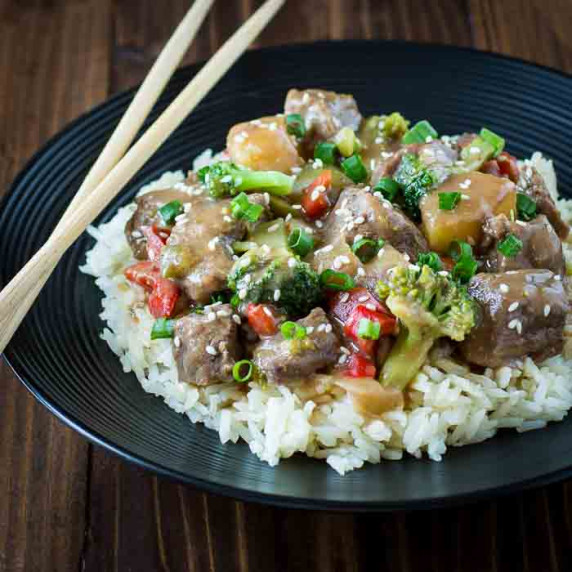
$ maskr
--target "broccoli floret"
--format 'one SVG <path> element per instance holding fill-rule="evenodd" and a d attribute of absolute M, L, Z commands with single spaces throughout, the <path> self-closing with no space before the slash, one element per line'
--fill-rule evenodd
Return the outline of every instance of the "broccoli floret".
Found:
<path fill-rule="evenodd" d="M 387 281 L 378 283 L 378 294 L 382 297 L 390 310 L 399 319 L 401 329 L 395 344 L 383 366 L 380 378 L 382 384 L 402 389 L 412 380 L 423 364 L 432 346 L 437 339 L 444 337 L 461 342 L 475 325 L 475 304 L 465 288 L 447 276 L 437 273 L 425 264 L 420 268 L 415 266 L 405 267 L 395 267 Z"/>
<path fill-rule="evenodd" d="M 403 206 L 408 215 L 415 221 L 419 221 L 421 217 L 419 205 L 421 200 L 430 189 L 438 182 L 435 174 L 422 163 L 417 156 L 408 153 L 403 157 L 397 170 L 394 176 L 394 180 L 401 186 Z"/>
<path fill-rule="evenodd" d="M 222 198 L 236 195 L 241 192 L 246 192 L 258 190 L 262 190 L 275 195 L 288 195 L 292 190 L 294 178 L 280 172 L 272 171 L 255 171 L 240 167 L 231 162 L 221 161 L 204 167 L 197 172 L 199 179 L 206 187 L 213 198 Z"/>
<path fill-rule="evenodd" d="M 394 112 L 387 116 L 382 116 L 380 119 L 381 128 L 380 129 L 382 135 L 385 139 L 394 140 L 400 140 L 408 130 L 410 122 L 403 117 L 399 112 Z"/>
<path fill-rule="evenodd" d="M 282 309 L 291 317 L 302 317 L 306 315 L 321 302 L 321 293 L 319 276 L 309 265 L 287 251 L 282 249 L 272 249 L 266 246 L 261 246 L 248 251 L 235 263 L 228 277 L 228 285 L 231 290 L 236 293 L 242 303 L 270 303 Z"/>

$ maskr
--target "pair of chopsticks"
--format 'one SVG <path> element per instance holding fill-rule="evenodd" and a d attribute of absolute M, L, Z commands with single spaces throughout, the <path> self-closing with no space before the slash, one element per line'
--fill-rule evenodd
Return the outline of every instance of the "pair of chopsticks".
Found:
<path fill-rule="evenodd" d="M 64 253 L 183 121 L 246 50 L 284 4 L 285 0 L 268 0 L 233 34 L 135 144 L 127 151 L 148 114 L 180 62 L 215 0 L 196 0 L 175 31 L 156 61 L 120 122 L 55 229 L 47 241 L 0 293 L 0 354 L 5 348 Z"/>

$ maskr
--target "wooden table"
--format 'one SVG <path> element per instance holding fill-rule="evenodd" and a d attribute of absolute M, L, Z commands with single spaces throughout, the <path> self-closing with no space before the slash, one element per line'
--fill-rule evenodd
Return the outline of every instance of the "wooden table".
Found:
<path fill-rule="evenodd" d="M 165 570 L 213 571 L 338 570 L 539 571 L 572 571 L 572 481 L 492 501 L 453 509 L 404 514 L 354 515 L 284 510 L 217 497 L 158 478 L 92 446 L 53 417 L 30 396 L 4 364 L 0 362 L 0 571 L 85 570 L 89 572 Z M 0 0 L 0 194 L 34 151 L 65 124 L 110 95 L 141 80 L 191 0 Z M 395 38 L 469 46 L 506 53 L 572 72 L 572 0 L 292 0 L 260 39 L 258 45 L 346 38 Z M 261 2 L 257 0 L 219 0 L 186 59 L 187 63 L 207 58 Z"/>

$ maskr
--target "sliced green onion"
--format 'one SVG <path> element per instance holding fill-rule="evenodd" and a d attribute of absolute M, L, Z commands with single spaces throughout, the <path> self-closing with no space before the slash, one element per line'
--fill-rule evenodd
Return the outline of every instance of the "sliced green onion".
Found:
<path fill-rule="evenodd" d="M 174 334 L 175 321 L 170 319 L 164 318 L 159 318 L 153 324 L 150 336 L 152 340 L 168 338 L 172 338 Z"/>
<path fill-rule="evenodd" d="M 314 246 L 314 238 L 301 228 L 295 228 L 288 237 L 288 246 L 292 251 L 301 257 L 303 257 L 313 250 Z"/>
<path fill-rule="evenodd" d="M 254 370 L 254 364 L 249 360 L 245 359 L 237 362 L 233 365 L 232 373 L 234 380 L 240 383 L 245 383 L 249 381 L 252 377 Z"/>
<path fill-rule="evenodd" d="M 303 138 L 306 132 L 304 121 L 301 115 L 296 113 L 286 115 L 286 126 L 288 134 L 292 135 L 298 138 Z"/>
<path fill-rule="evenodd" d="M 516 201 L 518 217 L 520 220 L 529 221 L 535 218 L 537 211 L 537 207 L 536 202 L 524 193 L 517 193 L 517 197 Z"/>
<path fill-rule="evenodd" d="M 370 320 L 366 318 L 364 318 L 359 321 L 357 334 L 359 338 L 369 340 L 375 340 L 379 339 L 381 327 L 379 322 Z"/>
<path fill-rule="evenodd" d="M 257 247 L 258 243 L 251 241 L 236 241 L 232 243 L 232 248 L 234 253 L 238 253 L 240 254 Z"/>
<path fill-rule="evenodd" d="M 402 138 L 402 143 L 406 144 L 425 143 L 431 140 L 438 138 L 438 133 L 427 120 L 422 120 L 414 125 Z"/>
<path fill-rule="evenodd" d="M 399 184 L 390 177 L 384 177 L 378 182 L 374 188 L 374 192 L 381 192 L 384 198 L 391 202 L 394 201 L 401 188 Z"/>
<path fill-rule="evenodd" d="M 316 145 L 314 152 L 314 158 L 319 159 L 323 162 L 324 165 L 334 165 L 336 161 L 337 151 L 337 147 L 335 143 L 327 142 L 321 142 Z"/>
<path fill-rule="evenodd" d="M 461 192 L 441 192 L 438 194 L 439 202 L 439 209 L 444 210 L 453 210 L 460 200 L 461 198 Z"/>
<path fill-rule="evenodd" d="M 452 271 L 453 279 L 460 281 L 462 283 L 466 283 L 473 277 L 477 270 L 478 264 L 473 255 L 471 246 L 467 242 L 461 241 L 453 241 L 450 248 L 450 255 L 456 263 Z"/>
<path fill-rule="evenodd" d="M 508 234 L 505 239 L 500 242 L 497 247 L 497 250 L 507 258 L 512 258 L 516 256 L 522 249 L 523 245 L 522 241 L 512 234 Z"/>
<path fill-rule="evenodd" d="M 173 225 L 175 222 L 175 218 L 183 212 L 183 207 L 182 203 L 178 200 L 174 200 L 157 209 L 160 215 L 165 224 L 169 225 Z"/>
<path fill-rule="evenodd" d="M 307 334 L 306 329 L 302 326 L 291 321 L 285 321 L 280 327 L 281 332 L 283 336 L 286 340 L 299 339 L 304 339 Z"/>
<path fill-rule="evenodd" d="M 260 217 L 264 209 L 261 205 L 251 203 L 246 195 L 243 191 L 230 202 L 232 216 L 236 219 L 244 219 L 250 222 L 256 222 Z"/>
<path fill-rule="evenodd" d="M 355 242 L 352 246 L 352 250 L 362 263 L 366 263 L 375 257 L 383 245 L 385 241 L 382 239 L 378 241 L 371 239 L 367 238 L 363 238 Z"/>
<path fill-rule="evenodd" d="M 339 291 L 345 291 L 350 290 L 355 287 L 355 283 L 352 277 L 347 274 L 341 272 L 337 272 L 333 270 L 327 269 L 322 272 L 320 276 L 320 283 L 323 288 Z"/>
<path fill-rule="evenodd" d="M 341 167 L 345 174 L 355 183 L 359 183 L 363 182 L 367 179 L 368 175 L 367 169 L 364 165 L 360 156 L 355 154 L 343 160 L 341 164 Z"/>
<path fill-rule="evenodd" d="M 481 138 L 490 144 L 494 148 L 493 155 L 494 157 L 498 156 L 503 150 L 505 145 L 505 139 L 493 132 L 486 128 L 482 128 L 479 134 Z"/>
<path fill-rule="evenodd" d="M 451 243 L 449 252 L 451 257 L 455 262 L 459 261 L 462 257 L 472 257 L 472 247 L 467 242 L 463 241 L 456 240 Z"/>
<path fill-rule="evenodd" d="M 436 272 L 441 271 L 443 267 L 441 259 L 437 253 L 433 252 L 429 252 L 427 253 L 419 253 L 417 260 L 417 265 L 422 266 L 424 265 L 429 267 Z"/>

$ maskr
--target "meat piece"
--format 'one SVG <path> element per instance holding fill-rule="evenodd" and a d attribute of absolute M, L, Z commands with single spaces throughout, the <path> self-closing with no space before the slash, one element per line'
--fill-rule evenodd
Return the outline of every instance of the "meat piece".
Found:
<path fill-rule="evenodd" d="M 447 178 L 453 165 L 458 158 L 458 152 L 438 139 L 434 141 L 420 145 L 417 150 L 417 155 L 419 159 L 426 167 L 430 168 L 436 180 L 441 181 Z"/>
<path fill-rule="evenodd" d="M 215 383 L 233 381 L 232 370 L 235 363 L 240 357 L 240 346 L 238 340 L 238 327 L 232 318 L 232 307 L 228 304 L 206 307 L 204 314 L 190 314 L 176 321 L 174 336 L 174 353 L 180 381 L 196 385 L 207 385 Z"/>
<path fill-rule="evenodd" d="M 371 185 L 375 186 L 382 178 L 393 177 L 400 163 L 402 158 L 409 150 L 410 146 L 405 146 L 390 152 L 389 152 L 381 156 L 381 159 L 378 163 L 372 174 L 371 181 Z"/>
<path fill-rule="evenodd" d="M 527 223 L 520 221 L 512 222 L 503 214 L 486 221 L 483 229 L 485 237 L 484 242 L 485 246 L 490 243 L 490 249 L 484 260 L 487 272 L 505 272 L 509 270 L 528 269 L 533 268 L 550 270 L 558 275 L 564 273 L 565 265 L 561 242 L 545 215 L 540 215 L 533 220 Z M 522 241 L 524 248 L 514 257 L 508 258 L 498 251 L 497 246 L 508 234 L 512 234 Z"/>
<path fill-rule="evenodd" d="M 469 293 L 477 302 L 480 310 L 477 324 L 460 346 L 462 353 L 469 362 L 483 366 L 498 367 L 509 363 L 513 360 L 529 355 L 541 359 L 559 353 L 563 346 L 563 331 L 566 315 L 569 309 L 568 301 L 561 277 L 547 270 L 520 270 L 497 274 L 477 274 L 469 284 Z"/>
<path fill-rule="evenodd" d="M 270 383 L 281 383 L 303 379 L 319 371 L 334 365 L 339 357 L 340 344 L 324 311 L 320 308 L 315 308 L 308 316 L 296 322 L 307 329 L 307 337 L 302 340 L 285 340 L 281 333 L 263 340 L 259 343 L 254 352 L 253 360 L 256 365 L 266 376 Z"/>
<path fill-rule="evenodd" d="M 173 277 L 188 296 L 200 304 L 208 303 L 211 294 L 226 287 L 227 276 L 233 264 L 233 252 L 231 246 L 234 241 L 242 238 L 246 231 L 245 221 L 233 219 L 230 215 L 230 199 L 214 200 L 205 195 L 191 196 L 191 205 L 184 217 L 177 221 L 161 254 L 161 266 L 165 275 L 167 265 L 174 259 L 175 268 L 169 277 Z"/>
<path fill-rule="evenodd" d="M 135 202 L 137 206 L 134 213 L 127 223 L 125 229 L 125 235 L 135 257 L 140 260 L 145 260 L 148 258 L 146 249 L 147 241 L 141 229 L 145 227 L 164 224 L 157 210 L 171 201 L 178 200 L 182 203 L 190 202 L 191 196 L 183 190 L 171 189 L 164 190 L 152 191 L 135 198 Z"/>
<path fill-rule="evenodd" d="M 316 89 L 303 90 L 291 89 L 287 95 L 285 103 L 285 114 L 298 113 L 303 117 L 308 134 L 314 142 L 331 138 L 343 127 L 349 127 L 355 131 L 359 128 L 362 118 L 353 95 L 340 94 L 333 92 Z"/>
<path fill-rule="evenodd" d="M 518 191 L 522 192 L 530 197 L 536 202 L 537 208 L 537 212 L 546 215 L 559 237 L 564 241 L 567 237 L 570 231 L 568 224 L 564 221 L 551 196 L 544 180 L 536 168 L 528 166 L 520 170 L 520 178 L 517 187 Z"/>
<path fill-rule="evenodd" d="M 320 248 L 312 253 L 307 260 L 314 270 L 319 274 L 328 269 L 332 269 L 349 275 L 353 277 L 361 263 L 350 247 L 344 240 L 339 240 L 328 244 L 324 247 Z"/>
<path fill-rule="evenodd" d="M 425 252 L 428 248 L 426 239 L 413 222 L 406 217 L 398 207 L 393 206 L 387 201 L 381 200 L 363 188 L 355 187 L 348 187 L 341 193 L 335 208 L 329 214 L 324 224 L 326 242 L 333 243 L 340 239 L 344 240 L 347 244 L 352 245 L 357 235 L 366 238 L 383 239 L 387 241 L 398 250 L 409 255 L 412 260 L 416 259 L 419 252 Z"/>

